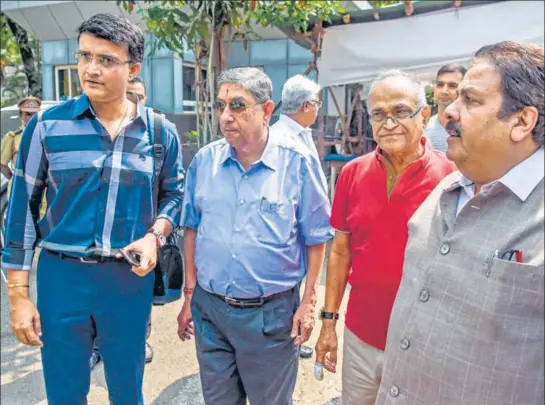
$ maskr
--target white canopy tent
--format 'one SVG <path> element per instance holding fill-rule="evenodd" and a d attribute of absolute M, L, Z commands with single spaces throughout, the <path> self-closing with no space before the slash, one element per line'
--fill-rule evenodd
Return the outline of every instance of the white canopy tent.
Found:
<path fill-rule="evenodd" d="M 466 64 L 481 46 L 505 40 L 544 44 L 544 1 L 504 1 L 481 5 L 468 6 L 392 20 L 335 26 L 327 28 L 323 40 L 321 57 L 318 63 L 320 83 L 323 87 L 368 82 L 381 70 L 395 68 L 411 71 L 424 79 L 434 78 L 437 70 L 443 65 L 449 63 L 459 63 Z"/>

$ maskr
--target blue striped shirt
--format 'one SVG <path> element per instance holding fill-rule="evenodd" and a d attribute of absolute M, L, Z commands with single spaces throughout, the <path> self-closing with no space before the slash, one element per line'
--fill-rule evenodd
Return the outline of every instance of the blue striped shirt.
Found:
<path fill-rule="evenodd" d="M 136 117 L 113 140 L 93 113 L 87 96 L 83 95 L 44 111 L 41 123 L 35 115 L 24 130 L 14 174 L 6 223 L 6 245 L 2 257 L 2 267 L 8 269 L 30 270 L 36 246 L 73 256 L 82 257 L 93 255 L 112 256 L 121 248 L 142 237 L 153 224 L 155 213 L 152 198 L 154 177 L 153 126 L 153 113 L 151 109 L 139 105 Z M 159 179 L 159 203 L 158 218 L 166 218 L 174 225 L 179 224 L 183 194 L 183 168 L 181 147 L 175 125 L 164 118 L 162 137 L 164 160 Z M 39 220 L 40 203 L 46 186 L 47 213 Z"/>
<path fill-rule="evenodd" d="M 303 257 L 305 247 L 328 241 L 333 235 L 329 222 L 331 209 L 327 193 L 323 186 L 321 168 L 318 161 L 312 158 L 311 152 L 303 143 L 291 136 L 279 136 L 271 133 L 260 160 L 252 164 L 246 172 L 239 162 L 232 147 L 223 139 L 206 146 L 199 151 L 188 168 L 181 225 L 197 230 L 195 260 L 199 285 L 206 290 L 220 295 L 244 298 L 267 296 L 290 289 L 302 280 L 307 270 Z"/>

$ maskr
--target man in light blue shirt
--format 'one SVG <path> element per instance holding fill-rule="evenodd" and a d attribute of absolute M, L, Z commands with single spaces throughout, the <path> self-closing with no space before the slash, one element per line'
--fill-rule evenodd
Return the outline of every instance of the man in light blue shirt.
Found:
<path fill-rule="evenodd" d="M 317 281 L 323 263 L 326 243 L 333 235 L 329 224 L 330 204 L 321 182 L 320 169 L 309 149 L 291 137 L 269 136 L 268 125 L 273 109 L 271 80 L 256 68 L 241 68 L 224 71 L 218 79 L 219 94 L 214 106 L 224 138 L 200 149 L 188 169 L 181 224 L 185 229 L 184 249 L 186 257 L 186 300 L 178 318 L 180 339 L 185 340 L 195 333 L 205 404 L 245 404 L 247 399 L 253 404 L 290 404 L 297 374 L 299 346 L 308 339 L 314 325 Z M 307 279 L 303 296 L 300 300 L 298 285 L 306 274 Z M 307 266 L 303 262 L 303 246 L 306 246 Z"/>
<path fill-rule="evenodd" d="M 456 64 L 449 64 L 441 67 L 438 72 L 434 86 L 434 98 L 438 107 L 438 113 L 430 118 L 424 134 L 431 142 L 433 149 L 444 152 L 448 149 L 447 140 L 448 135 L 444 127 L 447 121 L 445 114 L 446 109 L 457 97 L 458 91 L 458 87 L 466 72 L 466 67 Z"/>

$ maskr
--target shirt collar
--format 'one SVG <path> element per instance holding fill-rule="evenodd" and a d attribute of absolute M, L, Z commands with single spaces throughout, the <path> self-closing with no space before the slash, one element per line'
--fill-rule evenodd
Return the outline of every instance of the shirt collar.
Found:
<path fill-rule="evenodd" d="M 96 118 L 96 115 L 92 108 L 92 107 L 86 94 L 82 94 L 74 103 L 72 119 L 76 119 L 83 115 L 84 113 L 89 112 Z M 147 129 L 146 108 L 139 103 L 137 105 L 137 110 L 135 120 L 135 122 L 141 122 Z"/>
<path fill-rule="evenodd" d="M 537 151 L 514 167 L 499 179 L 485 185 L 481 188 L 481 192 L 485 194 L 491 189 L 494 184 L 500 182 L 515 194 L 521 201 L 525 201 L 538 184 L 544 177 L 545 169 L 543 165 L 543 161 L 545 157 L 545 150 L 541 146 Z M 463 187 L 470 196 L 474 193 L 474 183 L 461 174 L 447 190 L 453 190 L 458 187 Z"/>
<path fill-rule="evenodd" d="M 85 112 L 90 111 L 92 112 L 88 97 L 87 98 L 86 94 L 82 94 L 74 103 L 72 119 L 76 119 L 78 118 L 85 113 Z"/>
<path fill-rule="evenodd" d="M 296 134 L 298 134 L 302 132 L 305 128 L 288 116 L 284 114 L 280 114 L 279 118 L 279 122 L 281 122 L 285 124 L 288 128 Z"/>
<path fill-rule="evenodd" d="M 278 151 L 278 144 L 276 140 L 269 131 L 267 143 L 260 159 L 256 162 L 251 165 L 254 166 L 261 163 L 273 170 L 277 171 Z M 220 164 L 224 164 L 230 160 L 239 163 L 235 152 L 234 148 L 230 145 L 224 140 L 223 148 L 221 152 L 220 159 Z"/>

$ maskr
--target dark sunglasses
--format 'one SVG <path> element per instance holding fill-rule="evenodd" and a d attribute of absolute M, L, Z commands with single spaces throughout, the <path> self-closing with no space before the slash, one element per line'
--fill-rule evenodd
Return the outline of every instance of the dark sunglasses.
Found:
<path fill-rule="evenodd" d="M 36 112 L 32 112 L 20 111 L 19 113 L 21 117 L 27 117 L 31 118 L 32 116 L 36 114 Z"/>
<path fill-rule="evenodd" d="M 251 106 L 247 105 L 244 101 L 236 99 L 227 103 L 217 100 L 219 101 L 214 102 L 213 106 L 214 110 L 218 113 L 222 114 L 227 106 L 228 106 L 231 112 L 235 114 L 238 114 L 243 112 Z M 256 103 L 256 105 L 264 104 L 263 103 Z"/>

